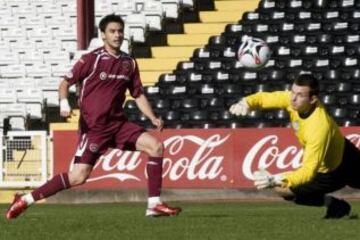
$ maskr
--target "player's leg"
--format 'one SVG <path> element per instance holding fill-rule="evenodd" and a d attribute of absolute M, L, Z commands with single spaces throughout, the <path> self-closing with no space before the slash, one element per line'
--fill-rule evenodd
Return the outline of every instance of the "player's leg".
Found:
<path fill-rule="evenodd" d="M 30 193 L 24 195 L 16 194 L 12 203 L 8 209 L 6 213 L 6 218 L 9 219 L 15 218 L 25 211 L 27 208 L 37 201 L 46 198 L 50 197 L 58 192 L 84 183 L 90 174 L 95 163 L 97 158 L 100 156 L 100 153 L 91 151 L 87 143 L 97 141 L 97 139 L 92 137 L 90 139 L 86 134 L 82 134 L 80 138 L 77 150 L 75 154 L 74 160 L 74 164 L 73 168 L 70 172 L 66 173 L 67 172 L 56 175 L 44 184 Z"/>
<path fill-rule="evenodd" d="M 327 208 L 325 218 L 340 218 L 349 215 L 351 208 L 349 204 L 345 201 L 326 194 L 332 192 L 333 192 L 342 188 L 346 185 L 338 178 L 337 174 L 331 173 L 333 174 L 317 174 L 313 181 L 307 184 L 298 187 L 292 188 L 276 188 L 275 191 L 282 197 L 286 200 L 291 201 L 298 205 L 313 206 L 317 207 L 326 206 Z"/>
<path fill-rule="evenodd" d="M 9 208 L 6 213 L 6 218 L 9 219 L 15 218 L 25 211 L 27 208 L 37 201 L 42 199 L 47 198 L 55 194 L 60 191 L 67 189 L 80 184 L 84 183 L 87 178 L 91 172 L 93 166 L 86 164 L 75 164 L 73 170 L 68 173 L 61 173 L 55 176 L 47 182 L 41 186 L 30 193 L 24 195 L 16 194 L 13 202 Z"/>
<path fill-rule="evenodd" d="M 162 185 L 162 173 L 163 151 L 163 144 L 156 138 L 147 132 L 143 132 L 138 138 L 136 142 L 136 149 L 145 152 L 149 156 L 148 161 L 146 167 L 148 178 L 148 208 L 146 214 L 148 216 L 171 216 L 178 215 L 182 209 L 177 207 L 171 207 L 161 202 L 160 197 Z"/>
<path fill-rule="evenodd" d="M 344 163 L 342 165 L 343 171 L 343 178 L 346 179 L 346 182 L 350 187 L 360 189 L 360 180 L 359 176 L 360 166 L 360 150 L 353 144 L 348 140 L 345 141 L 345 146 L 343 160 Z"/>

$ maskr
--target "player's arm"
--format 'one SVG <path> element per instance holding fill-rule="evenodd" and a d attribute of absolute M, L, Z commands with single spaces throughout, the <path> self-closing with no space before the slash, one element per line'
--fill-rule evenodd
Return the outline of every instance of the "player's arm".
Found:
<path fill-rule="evenodd" d="M 325 133 L 321 138 L 314 130 L 314 137 L 308 142 L 307 142 L 304 150 L 302 166 L 298 169 L 294 171 L 283 174 L 285 185 L 288 187 L 295 187 L 311 182 L 317 173 L 319 168 L 321 164 L 324 160 L 330 141 L 330 137 L 328 133 Z"/>
<path fill-rule="evenodd" d="M 286 91 L 277 91 L 275 92 L 261 92 L 254 94 L 248 96 L 243 98 L 238 102 L 234 104 L 230 107 L 230 112 L 235 115 L 240 116 L 245 116 L 252 109 L 268 109 L 283 108 L 287 108 L 290 104 L 290 92 Z"/>
<path fill-rule="evenodd" d="M 311 181 L 315 177 L 322 162 L 324 161 L 326 153 L 327 152 L 331 137 L 328 128 L 319 126 L 318 125 L 316 129 L 315 126 L 310 133 L 306 144 L 304 150 L 302 166 L 298 169 L 294 171 L 283 174 L 284 180 L 287 187 L 296 187 L 307 183 Z"/>
<path fill-rule="evenodd" d="M 254 173 L 254 185 L 259 189 L 278 187 L 282 187 L 275 190 L 282 195 L 286 194 L 282 191 L 288 192 L 290 187 L 295 187 L 311 182 L 317 173 L 319 168 L 321 164 L 324 160 L 330 141 L 330 136 L 329 131 L 327 127 L 316 126 L 316 127 L 310 129 L 306 145 L 304 150 L 302 166 L 297 170 L 279 174 L 273 175 L 263 169 L 260 169 Z"/>
<path fill-rule="evenodd" d="M 137 105 L 140 110 L 145 116 L 149 118 L 152 123 L 158 130 L 162 130 L 164 124 L 162 120 L 155 115 L 149 102 L 144 94 L 141 94 L 135 98 L 135 101 Z"/>
<path fill-rule="evenodd" d="M 76 63 L 73 67 L 71 71 L 66 74 L 65 75 L 63 79 L 60 83 L 59 87 L 60 111 L 60 115 L 63 117 L 69 117 L 71 113 L 71 108 L 68 101 L 69 87 L 74 84 L 77 83 L 81 82 L 84 78 L 88 76 L 93 69 L 94 58 L 91 55 L 87 54 L 81 57 Z"/>
<path fill-rule="evenodd" d="M 71 112 L 71 108 L 68 101 L 68 96 L 70 84 L 69 83 L 67 80 L 63 79 L 60 83 L 59 88 L 60 107 L 60 115 L 63 117 L 69 117 Z"/>

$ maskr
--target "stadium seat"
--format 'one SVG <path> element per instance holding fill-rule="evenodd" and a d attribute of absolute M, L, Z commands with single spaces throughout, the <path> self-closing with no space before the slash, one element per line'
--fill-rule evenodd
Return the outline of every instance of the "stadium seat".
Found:
<path fill-rule="evenodd" d="M 145 18 L 148 25 L 150 31 L 161 31 L 162 29 L 163 21 L 165 13 L 165 12 L 161 3 L 162 2 L 150 0 L 152 1 L 145 1 L 144 4 L 143 9 L 142 9 L 145 15 Z"/>
<path fill-rule="evenodd" d="M 126 23 L 130 30 L 131 37 L 134 42 L 144 43 L 146 39 L 148 32 L 148 26 L 147 24 L 145 15 L 141 13 L 135 13 L 137 14 L 132 14 L 126 17 Z"/>
<path fill-rule="evenodd" d="M 12 65 L 14 64 L 4 67 L 0 67 L 0 73 L 2 78 L 24 78 L 26 75 L 25 66 L 21 64 Z"/>

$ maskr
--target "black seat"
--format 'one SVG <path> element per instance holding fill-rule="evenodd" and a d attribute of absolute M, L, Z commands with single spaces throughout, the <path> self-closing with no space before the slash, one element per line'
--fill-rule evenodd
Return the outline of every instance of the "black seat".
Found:
<path fill-rule="evenodd" d="M 347 56 L 358 56 L 360 53 L 360 44 L 358 43 L 354 43 L 350 44 L 346 46 L 346 50 L 345 51 Z"/>
<path fill-rule="evenodd" d="M 338 122 L 339 126 L 348 127 L 354 126 L 358 126 L 360 125 L 360 121 L 357 119 L 343 119 L 345 120 L 341 121 Z"/>
<path fill-rule="evenodd" d="M 292 35 L 289 37 L 291 45 L 292 44 L 294 44 L 305 43 L 306 41 L 307 36 L 303 34 L 296 34 Z M 297 46 L 296 44 L 295 46 Z"/>
<path fill-rule="evenodd" d="M 177 121 L 181 118 L 180 117 L 179 111 L 174 111 L 170 110 L 172 111 L 168 111 L 164 114 L 162 116 L 165 121 L 165 123 L 168 121 L 173 121 L 171 122 Z"/>
<path fill-rule="evenodd" d="M 211 47 L 215 46 L 220 47 L 218 46 L 222 47 L 225 46 L 226 40 L 227 39 L 223 36 L 221 35 L 219 36 L 211 36 L 208 41 L 208 43 Z"/>
<path fill-rule="evenodd" d="M 275 117 L 275 119 L 280 120 L 287 120 L 289 119 L 289 115 L 287 111 L 283 109 L 279 109 L 281 110 L 277 110 L 274 115 Z"/>
<path fill-rule="evenodd" d="M 153 106 L 156 110 L 157 109 L 161 111 L 162 110 L 166 110 L 170 108 L 170 101 L 167 99 L 157 99 L 153 101 Z"/>
<path fill-rule="evenodd" d="M 260 110 L 253 110 L 249 112 L 247 116 L 247 118 L 252 120 L 261 119 L 263 115 L 263 112 Z"/>
<path fill-rule="evenodd" d="M 199 96 L 212 96 L 216 94 L 216 89 L 214 85 L 212 84 L 201 84 L 191 89 L 191 93 L 192 91 L 194 95 Z"/>
<path fill-rule="evenodd" d="M 139 110 L 135 101 L 133 100 L 127 100 L 125 104 L 125 107 L 124 108 L 127 113 L 131 113 L 138 112 Z"/>
<path fill-rule="evenodd" d="M 347 113 L 347 109 L 343 108 L 335 107 L 331 108 L 330 107 L 330 112 L 331 116 L 335 117 L 336 118 L 343 118 L 347 117 L 348 111 Z"/>
<path fill-rule="evenodd" d="M 327 44 L 332 43 L 333 39 L 332 35 L 331 34 L 323 33 L 324 34 L 319 34 L 316 36 L 317 40 L 317 43 L 323 44 Z"/>
<path fill-rule="evenodd" d="M 207 120 L 208 116 L 208 112 L 204 110 L 199 110 L 195 111 L 192 111 L 190 114 L 190 120 L 193 121 L 202 121 Z"/>
<path fill-rule="evenodd" d="M 173 110 L 179 111 L 179 110 L 181 107 L 182 100 L 180 99 L 174 99 L 176 100 L 172 100 L 171 103 L 170 108 Z"/>
<path fill-rule="evenodd" d="M 160 90 L 158 86 L 145 86 L 144 88 L 144 92 L 146 96 L 150 99 L 155 99 L 160 97 Z"/>
<path fill-rule="evenodd" d="M 333 81 L 337 81 L 340 77 L 340 71 L 338 70 L 333 69 L 326 71 L 324 75 L 324 78 L 327 80 Z"/>
<path fill-rule="evenodd" d="M 224 109 L 225 106 L 224 99 L 219 97 L 211 97 L 213 98 L 209 98 L 203 99 L 201 101 L 201 108 L 210 110 L 214 111 L 215 110 L 219 110 Z"/>
<path fill-rule="evenodd" d="M 210 51 L 207 49 L 202 48 L 198 48 L 194 50 L 193 53 L 193 58 L 198 59 L 196 58 L 203 59 L 209 59 L 210 57 Z"/>
<path fill-rule="evenodd" d="M 269 83 L 259 83 L 261 84 L 257 84 L 253 86 L 253 88 L 252 92 L 268 92 L 272 91 L 272 85 Z"/>
<path fill-rule="evenodd" d="M 191 61 L 181 61 L 177 63 L 177 65 L 176 69 L 179 70 L 183 70 L 194 69 L 195 65 L 195 63 Z"/>
<path fill-rule="evenodd" d="M 349 103 L 353 105 L 359 105 L 360 103 L 360 94 L 356 93 L 357 94 L 352 94 L 348 96 L 349 100 Z"/>
<path fill-rule="evenodd" d="M 234 129 L 240 128 L 244 127 L 244 123 L 234 120 L 230 121 L 229 121 L 224 124 L 224 127 Z"/>
<path fill-rule="evenodd" d="M 232 75 L 225 71 L 217 71 L 214 75 L 214 79 L 213 79 L 215 84 L 224 84 L 237 81 L 238 78 L 239 80 L 239 76 L 236 74 L 234 74 Z"/>
<path fill-rule="evenodd" d="M 227 122 L 233 120 L 234 120 L 237 118 L 227 110 L 223 110 L 221 111 L 220 112 L 219 116 L 220 120 L 222 120 L 223 122 Z"/>
<path fill-rule="evenodd" d="M 259 13 L 253 12 L 244 12 L 242 16 L 242 23 L 249 23 L 254 22 L 256 23 L 260 18 L 260 17 Z"/>
<path fill-rule="evenodd" d="M 160 91 L 161 95 L 165 98 L 165 97 L 176 98 L 185 98 L 187 93 L 187 87 L 184 85 L 174 86 L 172 85 L 165 89 L 162 88 Z"/>
<path fill-rule="evenodd" d="M 324 94 L 326 95 L 322 95 L 320 98 L 322 102 L 326 105 L 332 106 L 330 105 L 335 105 L 336 101 L 336 99 L 335 95 L 329 94 Z"/>
<path fill-rule="evenodd" d="M 188 93 L 191 94 L 191 88 L 194 87 L 195 87 L 200 84 L 203 84 L 205 79 L 202 74 L 194 71 L 188 71 L 186 81 L 187 86 L 189 89 Z M 207 77 L 206 79 L 208 79 Z"/>
<path fill-rule="evenodd" d="M 238 97 L 243 95 L 243 91 L 242 87 L 238 84 L 226 84 L 220 89 L 219 90 L 219 95 L 223 95 L 227 97 Z"/>
<path fill-rule="evenodd" d="M 191 111 L 196 110 L 200 108 L 198 99 L 192 98 L 185 98 L 187 99 L 183 99 L 181 105 L 181 110 L 186 111 Z"/>
<path fill-rule="evenodd" d="M 348 82 L 338 82 L 337 85 L 337 92 L 344 93 L 350 92 L 352 89 L 352 84 Z"/>

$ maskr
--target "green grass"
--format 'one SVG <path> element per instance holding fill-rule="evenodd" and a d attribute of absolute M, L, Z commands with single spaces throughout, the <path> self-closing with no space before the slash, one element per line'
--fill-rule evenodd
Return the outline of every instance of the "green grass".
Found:
<path fill-rule="evenodd" d="M 145 204 L 136 203 L 122 204 L 92 204 L 70 205 L 48 205 L 40 204 L 32 207 L 22 216 L 10 222 L 3 217 L 0 218 L 0 240 L 13 240 L 17 239 L 26 240 L 55 240 L 59 239 L 90 240 L 100 239 L 105 240 L 115 239 L 119 240 L 132 239 L 154 239 L 158 240 L 167 239 L 173 240 L 180 239 L 208 240 L 235 239 L 258 240 L 311 240 L 315 239 L 348 240 L 360 239 L 360 219 L 323 220 L 324 208 L 301 207 L 287 202 L 267 203 L 222 202 L 212 203 L 180 203 L 184 211 L 180 216 L 168 218 L 144 218 Z M 353 202 L 353 211 L 360 213 L 360 202 Z M 4 213 L 6 205 L 0 205 L 0 211 Z"/>

